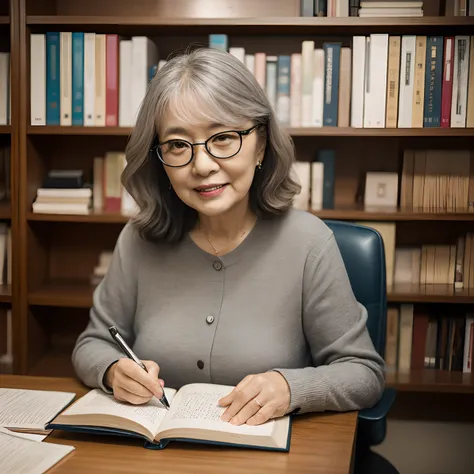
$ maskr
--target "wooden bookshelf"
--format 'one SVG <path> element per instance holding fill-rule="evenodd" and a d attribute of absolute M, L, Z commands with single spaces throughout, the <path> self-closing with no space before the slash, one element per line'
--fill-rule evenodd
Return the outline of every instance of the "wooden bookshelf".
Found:
<path fill-rule="evenodd" d="M 298 128 L 287 128 L 288 132 L 295 137 L 310 137 L 314 136 L 325 137 L 449 137 L 453 138 L 460 137 L 474 137 L 474 128 L 425 128 L 403 129 L 396 128 L 392 129 L 388 128 L 362 128 L 340 127 L 300 127 Z M 131 128 L 121 127 L 112 127 L 50 126 L 28 126 L 27 131 L 29 135 L 80 135 L 129 136 L 132 130 Z"/>
<path fill-rule="evenodd" d="M 12 306 L 15 323 L 14 352 L 17 373 L 40 375 L 73 375 L 70 358 L 73 344 L 62 343 L 64 333 L 72 341 L 87 323 L 94 288 L 88 281 L 101 250 L 113 248 L 118 234 L 129 218 L 119 213 L 93 212 L 86 215 L 34 214 L 31 208 L 37 189 L 41 184 L 45 171 L 53 167 L 78 168 L 90 172 L 94 157 L 113 149 L 123 150 L 132 129 L 125 127 L 30 126 L 30 34 L 51 31 L 85 31 L 150 36 L 160 47 L 160 58 L 193 42 L 206 43 L 209 33 L 227 33 L 235 45 L 248 47 L 250 51 L 266 50 L 271 54 L 299 51 L 302 39 L 314 38 L 318 41 L 329 37 L 349 45 L 351 36 L 377 33 L 427 35 L 473 35 L 474 17 L 370 18 L 298 18 L 299 1 L 295 0 L 222 1 L 222 18 L 212 18 L 214 11 L 196 11 L 192 0 L 184 0 L 178 3 L 169 0 L 118 2 L 111 0 L 60 0 L 0 0 L 0 32 L 11 45 L 12 65 L 12 124 L 0 126 L 0 140 L 12 142 L 12 203 L 0 203 L 0 219 L 11 221 L 13 236 L 13 281 L 11 286 L 0 286 L 0 303 Z M 313 161 L 316 148 L 333 147 L 337 155 L 334 209 L 313 210 L 314 214 L 325 220 L 397 222 L 397 243 L 419 245 L 425 242 L 450 243 L 461 232 L 474 231 L 474 212 L 418 212 L 406 209 L 384 210 L 368 210 L 355 203 L 360 201 L 359 181 L 362 174 L 371 170 L 400 172 L 404 148 L 473 148 L 474 128 L 402 128 L 300 127 L 287 129 L 294 139 L 299 161 Z M 386 384 L 400 391 L 474 393 L 474 381 L 470 375 L 433 370 L 388 374 Z M 450 309 L 474 304 L 474 288 L 455 291 L 452 285 L 396 285 L 387 292 L 390 304 L 408 303 L 427 305 L 448 304 Z M 55 332 L 59 322 L 63 325 L 60 336 Z M 7 5 L 13 14 L 7 15 L 3 4 Z"/>

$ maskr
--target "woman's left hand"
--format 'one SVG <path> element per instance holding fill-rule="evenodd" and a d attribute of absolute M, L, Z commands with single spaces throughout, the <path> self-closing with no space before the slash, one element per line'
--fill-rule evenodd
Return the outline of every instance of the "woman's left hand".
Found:
<path fill-rule="evenodd" d="M 283 416 L 288 410 L 290 403 L 290 391 L 288 383 L 282 375 L 278 372 L 271 372 L 249 375 L 242 380 L 234 389 L 231 393 L 219 400 L 219 405 L 228 407 L 222 415 L 221 419 L 235 425 L 240 425 L 245 423 L 249 425 L 258 425 L 263 423 L 272 418 Z"/>

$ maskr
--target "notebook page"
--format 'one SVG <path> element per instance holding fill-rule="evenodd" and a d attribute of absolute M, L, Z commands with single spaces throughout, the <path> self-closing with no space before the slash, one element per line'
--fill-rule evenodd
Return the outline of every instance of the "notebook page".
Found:
<path fill-rule="evenodd" d="M 38 430 L 44 430 L 46 424 L 52 419 L 66 406 L 74 399 L 76 393 L 35 390 L 11 389 L 0 388 L 0 427 L 16 428 Z"/>
<path fill-rule="evenodd" d="M 107 394 L 99 389 L 94 389 L 84 396 L 80 400 L 64 411 L 63 415 L 110 415 L 128 419 L 136 422 L 143 426 L 152 433 L 156 433 L 167 411 L 158 400 L 154 396 L 146 405 L 135 405 L 128 403 L 119 401 L 112 395 Z M 171 405 L 176 390 L 170 389 L 165 387 L 165 393 Z"/>
<path fill-rule="evenodd" d="M 218 400 L 229 393 L 234 388 L 225 386 L 202 384 L 191 384 L 181 388 L 179 392 L 176 396 L 173 404 L 165 421 L 161 427 L 161 430 L 176 428 L 197 428 L 220 431 L 237 434 L 251 434 L 257 436 L 268 436 L 272 434 L 275 421 L 271 420 L 261 425 L 253 426 L 247 425 L 235 426 L 227 422 L 222 421 L 220 418 L 226 407 L 218 406 Z"/>
<path fill-rule="evenodd" d="M 1 472 L 21 474 L 40 474 L 45 472 L 53 466 L 69 453 L 75 449 L 73 446 L 69 446 L 38 442 L 19 437 L 5 429 L 0 428 L 0 448 Z"/>

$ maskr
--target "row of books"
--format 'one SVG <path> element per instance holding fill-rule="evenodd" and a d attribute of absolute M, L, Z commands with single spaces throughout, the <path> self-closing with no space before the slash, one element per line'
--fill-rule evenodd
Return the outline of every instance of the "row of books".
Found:
<path fill-rule="evenodd" d="M 423 1 L 392 0 L 387 1 L 363 0 L 301 0 L 300 5 L 300 15 L 307 17 L 317 16 L 324 17 L 347 17 L 351 16 L 356 17 L 419 17 L 423 16 Z"/>
<path fill-rule="evenodd" d="M 129 127 L 135 124 L 136 114 L 145 95 L 150 78 L 156 70 L 158 63 L 158 48 L 147 36 L 135 36 L 130 39 L 119 39 L 118 34 L 103 34 L 76 32 L 48 32 L 44 34 L 31 34 L 30 68 L 36 73 L 31 75 L 30 104 L 31 110 L 31 125 L 94 126 L 120 126 Z"/>
<path fill-rule="evenodd" d="M 450 285 L 455 291 L 467 288 L 474 288 L 474 235 L 471 231 L 459 236 L 454 244 L 435 244 L 416 246 L 395 247 L 394 274 L 393 279 L 395 285 Z M 387 243 L 393 247 L 394 243 L 391 238 Z"/>
<path fill-rule="evenodd" d="M 448 310 L 440 311 L 430 314 L 412 304 L 402 304 L 398 306 L 389 306 L 387 313 L 387 321 L 385 359 L 387 372 L 396 372 L 407 373 L 412 370 L 433 369 L 471 373 L 474 360 L 474 313 L 469 313 L 465 315 L 449 314 Z"/>
<path fill-rule="evenodd" d="M 427 149 L 413 150 L 404 150 L 400 192 L 400 208 L 425 212 L 437 211 L 439 212 L 474 211 L 474 150 L 469 150 Z"/>
<path fill-rule="evenodd" d="M 110 151 L 103 156 L 94 157 L 91 181 L 85 180 L 83 170 L 49 170 L 41 188 L 37 189 L 36 197 L 32 205 L 33 213 L 74 214 L 88 215 L 93 211 L 100 212 L 120 213 L 124 215 L 134 215 L 138 209 L 134 200 L 122 185 L 121 180 L 121 175 L 126 163 L 125 152 Z"/>
<path fill-rule="evenodd" d="M 336 42 L 324 42 L 322 47 L 315 47 L 315 40 L 306 40 L 302 42 L 301 52 L 276 56 L 263 53 L 247 54 L 244 48 L 236 46 L 229 47 L 227 35 L 214 35 L 211 45 L 230 52 L 246 64 L 266 92 L 281 124 L 296 127 L 312 127 L 331 126 L 368 128 L 474 127 L 474 37 L 466 36 L 445 37 L 441 36 L 372 34 L 368 36 L 353 36 L 351 48 Z"/>

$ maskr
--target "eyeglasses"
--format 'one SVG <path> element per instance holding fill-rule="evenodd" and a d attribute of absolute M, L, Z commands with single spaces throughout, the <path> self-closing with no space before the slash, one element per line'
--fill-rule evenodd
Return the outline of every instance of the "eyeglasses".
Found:
<path fill-rule="evenodd" d="M 205 142 L 192 143 L 183 139 L 173 139 L 160 143 L 152 147 L 150 151 L 154 151 L 163 164 L 170 167 L 183 167 L 190 163 L 194 157 L 194 146 L 199 145 L 204 145 L 208 153 L 215 158 L 220 159 L 228 159 L 238 154 L 242 146 L 243 136 L 247 136 L 261 124 L 258 124 L 246 130 L 231 130 L 217 133 L 208 138 Z"/>

